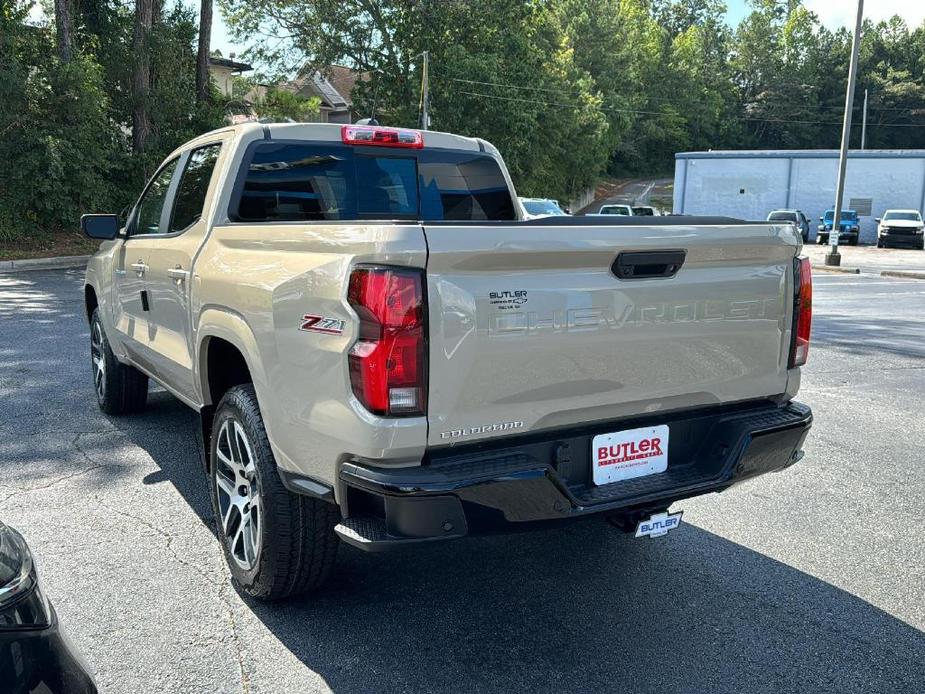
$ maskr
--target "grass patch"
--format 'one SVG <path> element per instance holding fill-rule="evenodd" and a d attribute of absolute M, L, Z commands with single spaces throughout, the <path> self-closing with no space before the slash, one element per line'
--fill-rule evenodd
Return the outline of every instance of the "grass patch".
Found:
<path fill-rule="evenodd" d="M 82 233 L 75 231 L 46 231 L 37 233 L 18 235 L 11 238 L 0 234 L 0 260 L 17 260 L 65 256 L 86 255 L 95 253 L 99 246 L 99 241 L 94 241 L 85 237 Z"/>

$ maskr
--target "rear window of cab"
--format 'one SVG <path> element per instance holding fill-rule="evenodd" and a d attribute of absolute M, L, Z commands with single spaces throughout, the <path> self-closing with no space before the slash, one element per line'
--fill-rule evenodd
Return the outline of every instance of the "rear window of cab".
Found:
<path fill-rule="evenodd" d="M 462 221 L 504 221 L 516 219 L 513 200 L 497 160 L 485 154 L 435 149 L 410 150 L 352 146 L 330 143 L 262 141 L 251 145 L 245 155 L 231 202 L 230 216 L 234 221 L 253 222 L 383 220 Z"/>

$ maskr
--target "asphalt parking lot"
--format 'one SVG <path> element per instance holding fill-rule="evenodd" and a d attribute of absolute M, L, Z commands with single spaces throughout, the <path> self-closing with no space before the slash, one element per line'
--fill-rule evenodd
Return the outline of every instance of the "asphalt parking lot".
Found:
<path fill-rule="evenodd" d="M 37 555 L 45 585 L 67 629 L 94 669 L 103 692 L 383 692 L 461 691 L 816 692 L 922 692 L 925 680 L 925 355 L 925 281 L 818 273 L 815 282 L 814 340 L 800 398 L 814 407 L 816 418 L 804 461 L 790 470 L 683 504 L 685 526 L 663 539 L 636 540 L 594 520 L 548 532 L 465 540 L 408 554 L 366 555 L 345 546 L 331 588 L 308 600 L 269 606 L 244 600 L 232 589 L 212 527 L 206 484 L 198 462 L 194 414 L 164 392 L 153 393 L 145 416 L 109 419 L 98 412 L 93 395 L 78 270 L 0 275 L 0 518 L 23 532 Z"/>

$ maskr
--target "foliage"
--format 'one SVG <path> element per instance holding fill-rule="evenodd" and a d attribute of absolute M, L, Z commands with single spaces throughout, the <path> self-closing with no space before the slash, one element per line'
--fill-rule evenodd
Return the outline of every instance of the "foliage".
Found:
<path fill-rule="evenodd" d="M 268 84 L 332 64 L 348 65 L 362 73 L 352 96 L 357 111 L 391 125 L 420 125 L 422 51 L 429 51 L 432 128 L 486 138 L 502 150 L 520 193 L 567 199 L 594 184 L 601 173 L 662 172 L 671 168 L 675 152 L 688 149 L 837 147 L 840 137 L 851 33 L 826 29 L 799 0 L 751 0 L 751 12 L 734 28 L 727 25 L 723 0 L 218 0 L 236 38 L 251 45 L 248 57 L 266 71 Z M 29 1 L 0 1 L 0 158 L 0 237 L 75 225 L 81 211 L 116 210 L 131 201 L 158 162 L 181 142 L 222 124 L 256 82 L 243 82 L 231 103 L 218 94 L 198 105 L 195 96 L 196 13 L 180 0 L 158 7 L 151 34 L 150 135 L 144 154 L 131 153 L 133 4 L 120 0 L 73 0 L 75 58 L 63 65 L 57 57 L 53 24 L 29 25 Z M 864 26 L 851 146 L 860 145 L 862 90 L 869 89 L 868 148 L 925 148 L 925 25 L 913 29 L 897 18 Z M 275 119 L 310 120 L 319 104 L 272 86 L 256 106 L 258 116 Z"/>
<path fill-rule="evenodd" d="M 53 26 L 31 26 L 27 21 L 30 2 L 17 1 L 0 4 L 0 156 L 6 165 L 0 169 L 0 240 L 10 240 L 22 234 L 46 229 L 74 228 L 81 213 L 91 211 L 117 211 L 134 199 L 146 178 L 167 153 L 186 140 L 223 124 L 225 105 L 217 95 L 212 104 L 200 107 L 194 101 L 196 16 L 180 3 L 164 11 L 152 32 L 152 83 L 149 95 L 152 124 L 150 147 L 143 157 L 130 152 L 132 8 L 114 2 L 83 0 L 76 3 L 77 49 L 72 62 L 62 63 L 55 54 Z"/>

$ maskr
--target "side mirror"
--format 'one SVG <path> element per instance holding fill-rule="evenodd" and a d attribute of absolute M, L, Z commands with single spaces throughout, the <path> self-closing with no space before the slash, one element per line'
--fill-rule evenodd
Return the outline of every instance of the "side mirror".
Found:
<path fill-rule="evenodd" d="M 823 221 L 823 217 L 819 217 L 819 221 L 821 222 Z"/>
<path fill-rule="evenodd" d="M 817 230 L 820 231 L 824 231 L 825 229 L 824 225 L 818 225 Z"/>
<path fill-rule="evenodd" d="M 103 240 L 111 240 L 116 238 L 119 232 L 120 224 L 118 215 L 112 214 L 86 214 L 81 216 L 80 225 L 81 229 L 86 236 L 92 239 Z"/>
<path fill-rule="evenodd" d="M 875 222 L 879 224 L 881 222 L 881 218 L 875 218 Z"/>

